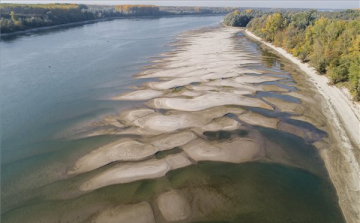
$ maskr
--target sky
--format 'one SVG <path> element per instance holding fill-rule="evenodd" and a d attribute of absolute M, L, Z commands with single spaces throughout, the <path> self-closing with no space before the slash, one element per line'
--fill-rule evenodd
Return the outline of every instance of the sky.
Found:
<path fill-rule="evenodd" d="M 282 8 L 305 8 L 328 9 L 343 9 L 360 8 L 360 0 L 315 0 L 317 1 L 309 0 L 304 0 L 300 1 L 294 0 L 282 0 L 278 1 L 266 0 L 255 0 L 249 1 L 241 0 L 195 0 L 191 1 L 185 0 L 163 0 L 159 1 L 151 0 L 144 0 L 140 1 L 136 0 L 129 1 L 107 0 L 39 0 L 1 0 L 2 3 L 67 3 L 90 4 L 106 4 L 110 5 L 127 4 L 149 4 L 161 6 L 198 6 L 221 7 L 245 7 Z"/>

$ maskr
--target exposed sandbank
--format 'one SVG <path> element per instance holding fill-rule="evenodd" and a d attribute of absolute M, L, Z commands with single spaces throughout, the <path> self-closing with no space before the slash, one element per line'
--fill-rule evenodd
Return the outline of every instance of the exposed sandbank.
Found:
<path fill-rule="evenodd" d="M 147 202 L 141 202 L 141 203 L 130 205 L 121 205 L 104 210 L 92 217 L 91 223 L 146 223 L 156 223 L 151 205 Z"/>
<path fill-rule="evenodd" d="M 185 155 L 181 154 L 174 154 L 160 160 L 155 159 L 142 162 L 126 164 L 121 164 L 116 167 L 109 170 L 105 171 L 98 175 L 90 179 L 80 186 L 80 190 L 85 191 L 94 190 L 98 188 L 110 185 L 116 184 L 127 183 L 139 180 L 146 179 L 152 179 L 161 177 L 165 175 L 169 170 L 181 168 L 193 164 Z"/>
<path fill-rule="evenodd" d="M 191 214 L 190 204 L 189 203 L 184 196 L 182 196 L 178 191 L 172 190 L 174 191 L 169 191 L 162 194 L 157 198 L 157 203 L 161 212 L 161 213 L 165 219 L 165 220 L 170 222 L 184 220 L 188 218 Z"/>
<path fill-rule="evenodd" d="M 155 146 L 128 139 L 122 139 L 115 142 L 104 146 L 97 149 L 86 155 L 76 162 L 75 167 L 67 174 L 78 174 L 84 172 L 90 171 L 115 161 L 135 161 L 140 160 L 152 155 L 158 151 L 158 150 Z"/>
<path fill-rule="evenodd" d="M 115 99 L 122 100 L 138 100 L 151 99 L 146 103 L 149 108 L 141 108 L 124 111 L 117 116 L 107 118 L 99 126 L 95 134 L 111 134 L 120 135 L 121 140 L 105 145 L 78 159 L 68 174 L 77 174 L 91 171 L 114 162 L 110 167 L 87 180 L 80 187 L 80 191 L 89 191 L 115 184 L 121 184 L 146 179 L 162 178 L 169 171 L 197 163 L 197 161 L 210 161 L 238 163 L 258 160 L 282 163 L 306 169 L 317 174 L 316 165 L 311 164 L 309 158 L 303 157 L 300 161 L 295 159 L 298 155 L 296 151 L 286 150 L 275 143 L 270 143 L 252 126 L 261 126 L 297 135 L 313 143 L 311 130 L 281 121 L 277 118 L 268 117 L 247 108 L 252 108 L 271 113 L 281 111 L 294 113 L 295 118 L 307 120 L 307 115 L 312 118 L 312 112 L 306 113 L 307 109 L 299 103 L 292 103 L 270 97 L 257 97 L 256 93 L 273 91 L 286 95 L 290 90 L 268 82 L 279 83 L 289 78 L 285 75 L 272 76 L 260 67 L 261 59 L 253 56 L 244 49 L 234 48 L 232 37 L 240 30 L 231 28 L 221 28 L 212 31 L 211 36 L 206 33 L 201 33 L 185 38 L 180 50 L 169 52 L 166 58 L 160 60 L 154 65 L 142 71 L 137 78 L 159 77 L 160 81 L 143 84 L 140 90 L 123 94 Z M 153 154 L 166 150 L 172 151 L 177 148 L 176 154 L 166 155 L 159 159 Z M 136 138 L 127 138 L 129 134 Z"/>
<path fill-rule="evenodd" d="M 147 90 L 140 90 L 128 93 L 123 94 L 121 95 L 115 96 L 111 99 L 116 100 L 146 100 L 150 99 L 163 95 L 163 92 L 158 91 L 149 89 Z"/>
<path fill-rule="evenodd" d="M 233 94 L 229 93 L 223 93 L 220 92 L 216 93 L 208 93 L 204 95 L 190 99 L 184 98 L 158 98 L 154 99 L 147 104 L 151 107 L 165 109 L 172 109 L 182 111 L 198 111 L 217 106 L 226 105 L 238 105 L 255 107 L 259 107 L 271 110 L 272 107 L 258 99 L 252 99 L 238 95 Z"/>
<path fill-rule="evenodd" d="M 219 161 L 226 162 L 239 163 L 249 161 L 256 160 L 256 156 L 260 151 L 260 146 L 258 142 L 253 141 L 250 139 L 238 139 L 227 142 L 220 143 L 216 143 L 213 145 L 203 140 L 197 140 L 184 147 L 184 151 L 194 160 L 199 161 Z"/>

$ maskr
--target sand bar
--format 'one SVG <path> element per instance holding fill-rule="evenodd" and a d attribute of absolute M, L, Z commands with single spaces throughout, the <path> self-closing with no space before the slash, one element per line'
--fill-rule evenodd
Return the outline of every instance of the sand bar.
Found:
<path fill-rule="evenodd" d="M 256 155 L 260 152 L 260 147 L 258 143 L 250 139 L 236 139 L 229 142 L 211 144 L 203 140 L 199 139 L 189 144 L 184 147 L 184 151 L 193 159 L 197 161 L 217 161 L 235 163 L 239 163 L 254 160 L 256 159 Z"/>
<path fill-rule="evenodd" d="M 149 89 L 145 89 L 147 90 L 140 90 L 115 96 L 111 99 L 116 100 L 146 100 L 150 99 L 163 95 L 163 92 Z"/>
<path fill-rule="evenodd" d="M 275 118 L 270 118 L 257 113 L 252 112 L 248 112 L 240 115 L 238 117 L 240 120 L 252 125 L 256 125 L 263 126 L 269 128 L 277 129 L 277 126 L 279 122 L 279 119 Z"/>
<path fill-rule="evenodd" d="M 171 222 L 183 220 L 187 219 L 191 215 L 191 211 L 189 202 L 178 192 L 174 190 L 163 193 L 157 199 L 157 203 L 160 211 L 166 221 Z"/>
<path fill-rule="evenodd" d="M 154 215 L 151 206 L 148 202 L 141 202 L 141 203 L 129 205 L 121 205 L 111 208 L 104 210 L 97 214 L 92 218 L 91 223 L 147 223 L 155 223 Z"/>
<path fill-rule="evenodd" d="M 165 137 L 161 135 L 162 136 L 158 137 L 151 142 L 151 144 L 158 148 L 160 151 L 164 150 L 168 150 L 173 148 L 182 146 L 197 138 L 197 137 L 193 132 L 187 131 L 185 132 L 181 132 L 173 134 L 166 136 Z"/>
<path fill-rule="evenodd" d="M 80 191 L 89 191 L 97 189 L 103 187 L 115 184 L 120 184 L 132 182 L 145 179 L 152 179 L 159 178 L 163 176 L 169 171 L 173 169 L 181 168 L 192 164 L 190 160 L 188 160 L 184 154 L 173 154 L 175 155 L 168 156 L 163 159 L 158 160 L 154 159 L 149 160 L 141 162 L 134 163 L 120 164 L 110 169 L 103 172 L 87 181 L 80 186 Z"/>
<path fill-rule="evenodd" d="M 230 93 L 219 92 L 215 93 L 209 93 L 196 97 L 190 99 L 184 98 L 158 98 L 154 99 L 147 104 L 151 107 L 165 109 L 172 109 L 182 111 L 198 111 L 217 106 L 226 105 L 237 105 L 254 107 L 258 107 L 267 109 L 272 110 L 272 107 L 268 105 L 260 100 L 256 98 L 250 98 L 239 95 L 235 95 Z"/>
<path fill-rule="evenodd" d="M 156 153 L 158 150 L 156 147 L 150 144 L 144 144 L 135 140 L 127 139 L 122 139 L 99 148 L 86 155 L 78 160 L 72 170 L 67 173 L 70 174 L 77 174 L 93 170 L 110 163 L 116 161 L 135 161 L 143 159 Z"/>

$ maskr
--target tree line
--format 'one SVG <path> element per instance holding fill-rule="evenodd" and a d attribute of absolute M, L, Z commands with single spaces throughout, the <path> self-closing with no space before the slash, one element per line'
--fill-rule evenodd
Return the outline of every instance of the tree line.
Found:
<path fill-rule="evenodd" d="M 125 15 L 158 15 L 159 13 L 159 7 L 152 5 L 118 5 L 114 7 L 117 11 Z"/>
<path fill-rule="evenodd" d="M 87 11 L 87 5 L 65 4 L 0 4 L 0 24 L 2 33 L 6 33 L 25 30 L 27 29 L 47 26 L 64 24 L 74 22 L 79 22 L 89 20 L 96 19 L 96 14 Z"/>
<path fill-rule="evenodd" d="M 281 47 L 300 59 L 304 62 L 308 62 L 317 70 L 319 74 L 326 74 L 330 79 L 332 84 L 340 84 L 348 87 L 351 91 L 355 100 L 360 100 L 360 11 L 356 10 L 349 10 L 333 12 L 319 12 L 315 10 L 307 10 L 309 11 L 296 12 L 286 11 L 273 13 L 255 14 L 253 12 L 247 13 L 246 12 L 240 13 L 234 12 L 227 16 L 229 21 L 236 18 L 236 21 L 229 23 L 229 25 L 239 26 L 246 26 L 251 32 L 276 46 Z M 247 17 L 252 17 L 246 25 Z M 245 20 L 245 23 L 240 22 Z"/>
<path fill-rule="evenodd" d="M 265 13 L 257 10 L 248 9 L 243 11 L 236 10 L 233 12 L 226 15 L 223 20 L 223 24 L 230 26 L 233 26 L 246 27 L 252 18 L 253 20 L 253 18 L 264 14 Z"/>
<path fill-rule="evenodd" d="M 58 25 L 107 18 L 129 16 L 150 16 L 173 15 L 185 15 L 208 14 L 225 14 L 235 10 L 235 8 L 207 7 L 202 7 L 166 6 L 160 7 L 152 5 L 95 5 L 73 4 L 0 4 L 0 25 L 2 33 L 8 33 L 41 27 Z"/>

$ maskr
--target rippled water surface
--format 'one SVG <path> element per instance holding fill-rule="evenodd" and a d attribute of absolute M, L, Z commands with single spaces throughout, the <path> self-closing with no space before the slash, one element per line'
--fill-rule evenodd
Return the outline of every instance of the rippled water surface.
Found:
<path fill-rule="evenodd" d="M 201 161 L 194 165 L 171 171 L 162 177 L 106 186 L 90 191 L 80 191 L 79 187 L 94 176 L 115 167 L 118 163 L 110 163 L 92 171 L 70 176 L 66 174 L 79 157 L 120 138 L 143 139 L 133 135 L 120 136 L 112 135 L 103 135 L 92 137 L 75 137 L 90 123 L 103 120 L 105 116 L 116 114 L 126 109 L 145 108 L 144 101 L 114 101 L 109 98 L 151 81 L 158 81 L 154 78 L 134 79 L 133 75 L 147 69 L 152 61 L 168 57 L 160 54 L 175 49 L 172 45 L 182 32 L 194 29 L 219 26 L 222 17 L 218 16 L 180 17 L 149 19 L 127 19 L 108 21 L 68 28 L 56 29 L 3 38 L 1 42 L 1 174 L 2 222 L 101 222 L 97 214 L 117 206 L 149 202 L 153 210 L 156 222 L 166 222 L 157 206 L 156 200 L 161 193 L 175 190 L 189 202 L 191 216 L 182 222 L 221 222 L 272 223 L 304 222 L 335 223 L 344 222 L 335 190 L 330 181 L 318 151 L 312 143 L 327 137 L 327 133 L 308 120 L 294 119 L 294 113 L 280 109 L 271 99 L 281 100 L 293 104 L 301 104 L 301 100 L 292 93 L 308 91 L 306 84 L 301 78 L 301 74 L 285 61 L 251 41 L 240 33 L 233 37 L 234 48 L 246 51 L 250 55 L 260 59 L 259 63 L 247 64 L 245 68 L 262 70 L 264 75 L 283 78 L 281 80 L 255 84 L 280 87 L 291 93 L 287 94 L 276 91 L 260 91 L 248 97 L 265 101 L 273 110 L 243 106 L 232 106 L 270 118 L 276 118 L 280 123 L 278 129 L 257 125 L 248 124 L 231 113 L 223 115 L 240 123 L 243 127 L 237 130 L 205 131 L 201 137 L 210 142 L 224 142 L 238 138 L 261 136 L 263 145 L 271 151 L 266 160 L 236 164 L 229 163 Z M 171 150 L 158 152 L 150 158 L 159 160 L 182 152 L 182 148 L 177 147 Z M 285 155 L 282 160 L 276 149 L 281 148 Z M 167 114 L 167 110 L 157 109 L 158 114 Z M 180 92 L 183 87 L 175 87 L 173 93 Z M 198 82 L 193 82 L 192 86 L 203 86 Z M 296 126 L 294 130 L 288 126 Z"/>

